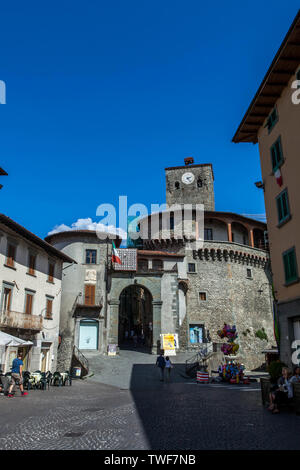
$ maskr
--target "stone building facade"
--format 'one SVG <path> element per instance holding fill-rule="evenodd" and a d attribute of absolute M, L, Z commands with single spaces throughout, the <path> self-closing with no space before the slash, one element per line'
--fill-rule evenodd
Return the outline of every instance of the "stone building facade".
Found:
<path fill-rule="evenodd" d="M 64 232 L 48 236 L 46 240 L 75 260 L 77 264 L 66 270 L 63 278 L 61 318 L 61 328 L 62 342 L 59 353 L 61 368 L 65 369 L 70 363 L 73 345 L 84 351 L 93 349 L 106 354 L 109 343 L 119 346 L 133 333 L 143 336 L 145 344 L 150 346 L 148 352 L 157 353 L 160 349 L 161 334 L 178 334 L 180 351 L 197 351 L 203 342 L 222 343 L 216 332 L 226 323 L 235 324 L 239 334 L 239 359 L 249 368 L 259 367 L 264 361 L 263 350 L 274 346 L 271 283 L 269 267 L 269 257 L 264 238 L 265 224 L 230 212 L 215 212 L 214 205 L 213 174 L 211 165 L 190 165 L 166 169 L 168 204 L 204 204 L 203 230 L 199 229 L 197 220 L 193 220 L 194 235 L 175 237 L 176 225 L 170 212 L 170 231 L 165 231 L 162 223 L 163 213 L 154 215 L 158 220 L 155 233 L 151 233 L 151 216 L 139 220 L 140 232 L 151 235 L 142 241 L 142 249 L 118 249 L 122 264 L 111 263 L 111 240 L 98 238 L 96 233 L 90 231 Z M 95 286 L 93 303 L 86 293 L 86 285 L 91 285 L 91 278 Z M 87 264 L 87 252 L 95 251 L 94 257 Z M 200 245 L 195 242 L 201 231 L 204 240 Z M 87 331 L 90 336 L 89 343 L 84 343 Z M 117 248 L 122 240 L 117 240 Z"/>

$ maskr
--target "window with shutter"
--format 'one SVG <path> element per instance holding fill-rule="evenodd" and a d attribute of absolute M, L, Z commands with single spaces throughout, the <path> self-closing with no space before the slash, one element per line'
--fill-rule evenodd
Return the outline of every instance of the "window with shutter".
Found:
<path fill-rule="evenodd" d="M 32 254 L 30 254 L 29 257 L 29 268 L 28 273 L 32 275 L 36 274 L 35 273 L 36 256 Z"/>
<path fill-rule="evenodd" d="M 269 134 L 273 128 L 278 121 L 278 116 L 277 107 L 275 107 L 270 114 L 267 120 L 267 125 L 264 127 L 268 127 L 268 128 Z"/>
<path fill-rule="evenodd" d="M 270 150 L 271 152 L 271 156 L 272 168 L 274 172 L 280 167 L 283 162 L 283 156 L 282 147 L 281 138 L 280 136 L 272 146 Z"/>
<path fill-rule="evenodd" d="M 279 223 L 283 222 L 284 221 L 290 217 L 290 212 L 289 208 L 288 195 L 286 188 L 276 199 L 278 215 L 278 219 Z"/>
<path fill-rule="evenodd" d="M 54 265 L 53 263 L 49 263 L 48 272 L 48 282 L 49 282 L 53 283 L 54 281 Z"/>
<path fill-rule="evenodd" d="M 85 285 L 85 304 L 88 305 L 95 305 L 95 285 Z"/>
<path fill-rule="evenodd" d="M 298 273 L 296 257 L 295 248 L 293 248 L 283 253 L 284 270 L 285 272 L 285 278 L 286 284 L 288 284 L 298 280 Z"/>
<path fill-rule="evenodd" d="M 52 311 L 53 303 L 53 299 L 48 299 L 47 297 L 46 302 L 46 318 L 50 319 L 51 317 L 52 319 Z"/>
<path fill-rule="evenodd" d="M 4 290 L 3 308 L 3 312 L 11 311 L 10 310 L 11 305 L 12 289 L 5 287 Z"/>
<path fill-rule="evenodd" d="M 15 258 L 16 248 L 14 245 L 9 244 L 8 247 L 7 255 L 7 259 L 6 264 L 11 267 L 14 267 Z"/>
<path fill-rule="evenodd" d="M 33 296 L 32 294 L 28 294 L 27 292 L 26 296 L 25 313 L 27 314 L 31 314 L 32 312 Z"/>

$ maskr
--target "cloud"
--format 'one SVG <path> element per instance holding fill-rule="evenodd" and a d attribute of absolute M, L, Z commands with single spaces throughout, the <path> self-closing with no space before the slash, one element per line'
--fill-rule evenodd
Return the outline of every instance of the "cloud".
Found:
<path fill-rule="evenodd" d="M 80 218 L 75 222 L 68 226 L 64 224 L 56 225 L 47 235 L 52 235 L 58 233 L 67 231 L 82 230 L 88 230 L 95 231 L 99 233 L 103 232 L 111 234 L 119 235 L 123 240 L 127 239 L 127 234 L 122 228 L 117 228 L 113 225 L 107 226 L 101 223 L 93 222 L 91 218 Z"/>

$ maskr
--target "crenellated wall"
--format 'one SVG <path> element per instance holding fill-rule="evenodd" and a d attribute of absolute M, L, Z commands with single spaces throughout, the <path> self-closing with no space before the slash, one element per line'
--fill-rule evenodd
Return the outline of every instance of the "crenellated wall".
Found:
<path fill-rule="evenodd" d="M 212 341 L 216 343 L 224 343 L 217 334 L 218 329 L 222 329 L 224 323 L 235 324 L 239 335 L 238 340 L 240 347 L 238 359 L 246 365 L 247 369 L 252 369 L 260 366 L 264 361 L 263 350 L 276 344 L 273 331 L 272 304 L 272 296 L 270 280 L 269 261 L 267 252 L 232 243 L 210 242 L 204 244 L 203 249 L 193 252 L 187 256 L 187 263 L 195 263 L 195 273 L 188 273 L 188 290 L 186 294 L 186 316 L 180 329 L 180 340 L 182 349 L 194 347 L 189 343 L 189 324 L 203 324 L 209 330 Z M 261 340 L 255 334 L 263 328 L 269 340 Z M 206 294 L 206 300 L 200 300 L 199 292 Z"/>

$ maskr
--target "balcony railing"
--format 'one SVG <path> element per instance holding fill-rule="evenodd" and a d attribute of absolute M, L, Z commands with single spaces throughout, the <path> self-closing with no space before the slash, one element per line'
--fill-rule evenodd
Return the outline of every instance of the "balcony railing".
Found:
<path fill-rule="evenodd" d="M 1 313 L 0 318 L 0 326 L 2 327 L 15 328 L 32 330 L 41 331 L 43 328 L 43 318 L 40 316 L 28 314 L 20 312 L 10 311 L 6 311 Z"/>

